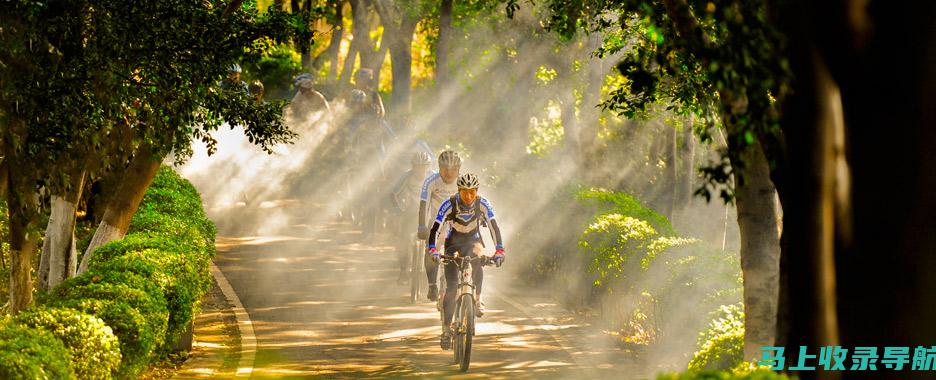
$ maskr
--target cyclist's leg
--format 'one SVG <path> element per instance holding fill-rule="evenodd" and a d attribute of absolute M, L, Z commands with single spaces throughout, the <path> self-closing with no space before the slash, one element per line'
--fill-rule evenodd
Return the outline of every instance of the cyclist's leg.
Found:
<path fill-rule="evenodd" d="M 443 300 L 443 312 L 444 310 L 443 322 L 444 326 L 448 326 L 451 324 L 454 313 L 454 309 L 458 282 L 458 268 L 453 264 L 443 265 L 446 286 L 445 293 Z M 446 255 L 453 255 L 457 250 L 457 245 L 451 245 L 446 247 Z"/>
<path fill-rule="evenodd" d="M 424 257 L 424 261 L 428 282 L 430 286 L 435 286 L 437 282 L 439 266 L 440 265 L 432 261 L 429 254 L 425 254 Z"/>

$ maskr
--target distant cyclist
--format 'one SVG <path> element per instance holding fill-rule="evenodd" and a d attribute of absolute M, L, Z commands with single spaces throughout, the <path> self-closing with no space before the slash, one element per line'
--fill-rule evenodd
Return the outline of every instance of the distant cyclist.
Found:
<path fill-rule="evenodd" d="M 400 272 L 397 280 L 398 284 L 404 283 L 407 278 L 410 248 L 413 243 L 412 236 L 415 221 L 411 216 L 418 211 L 418 197 L 422 182 L 429 171 L 432 160 L 431 156 L 421 149 L 413 154 L 410 162 L 411 168 L 403 174 L 393 187 L 391 193 L 391 198 L 397 212 L 395 218 L 396 224 L 395 239 Z"/>
<path fill-rule="evenodd" d="M 461 256 L 476 257 L 482 254 L 482 241 L 480 230 L 483 224 L 489 227 L 493 236 L 495 247 L 494 262 L 499 268 L 504 261 L 505 253 L 500 231 L 495 218 L 493 206 L 488 200 L 478 195 L 479 181 L 475 174 L 467 173 L 460 176 L 457 181 L 458 193 L 452 196 L 441 205 L 430 232 L 427 247 L 427 251 L 433 262 L 439 263 L 441 255 L 436 246 L 438 236 L 444 224 L 450 224 L 451 230 L 445 241 L 445 255 L 453 255 L 457 253 Z M 443 302 L 443 333 L 440 339 L 440 344 L 443 349 L 449 349 L 451 340 L 451 333 L 450 325 L 452 321 L 458 280 L 458 269 L 453 263 L 444 267 L 446 286 Z M 477 317 L 483 316 L 481 293 L 483 281 L 483 264 L 477 261 L 472 261 L 472 281 L 475 287 L 475 298 L 479 301 L 475 304 Z"/>
<path fill-rule="evenodd" d="M 248 85 L 240 79 L 242 69 L 237 63 L 229 65 L 227 78 L 221 80 L 218 84 L 221 89 L 225 90 L 242 91 L 245 95 L 248 94 Z"/>
<path fill-rule="evenodd" d="M 456 151 L 446 150 L 439 155 L 438 162 L 439 172 L 429 175 L 424 181 L 420 195 L 417 236 L 423 240 L 429 239 L 430 234 L 427 224 L 438 210 L 442 203 L 458 191 L 456 181 L 459 175 L 461 159 Z M 437 278 L 438 274 L 438 265 L 430 261 L 427 255 L 426 269 L 429 286 L 427 296 L 431 301 L 436 301 L 438 296 Z M 443 241 L 447 231 L 442 229 Z"/>

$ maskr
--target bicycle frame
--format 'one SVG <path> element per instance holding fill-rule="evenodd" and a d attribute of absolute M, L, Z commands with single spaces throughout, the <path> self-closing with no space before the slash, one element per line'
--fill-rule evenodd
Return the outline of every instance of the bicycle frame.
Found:
<path fill-rule="evenodd" d="M 451 325 L 452 337 L 455 343 L 454 354 L 455 362 L 460 364 L 460 368 L 463 372 L 467 371 L 470 362 L 472 339 L 475 334 L 475 308 L 478 302 L 472 277 L 473 271 L 471 263 L 477 261 L 481 261 L 483 265 L 489 265 L 493 262 L 490 257 L 482 256 L 471 257 L 467 256 L 456 256 L 442 255 L 442 261 L 444 265 L 453 264 L 457 267 L 459 283 L 456 288 L 457 292 Z M 441 293 L 439 299 L 440 313 L 444 322 L 444 293 Z"/>

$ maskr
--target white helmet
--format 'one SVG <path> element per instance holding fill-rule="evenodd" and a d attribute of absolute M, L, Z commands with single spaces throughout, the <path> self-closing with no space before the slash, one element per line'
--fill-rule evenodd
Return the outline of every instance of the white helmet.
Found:
<path fill-rule="evenodd" d="M 457 152 L 451 150 L 447 150 L 440 153 L 438 161 L 440 168 L 445 167 L 451 168 L 453 167 L 457 167 L 461 165 L 461 159 Z"/>
<path fill-rule="evenodd" d="M 411 163 L 417 165 L 430 165 L 432 160 L 428 153 L 424 151 L 418 151 L 413 154 L 411 159 Z"/>
<path fill-rule="evenodd" d="M 242 71 L 241 67 L 237 64 L 235 63 L 228 66 L 228 72 L 235 73 L 241 73 Z"/>
<path fill-rule="evenodd" d="M 471 173 L 467 173 L 460 176 L 457 181 L 457 187 L 460 189 L 479 189 L 479 181 L 476 175 Z"/>

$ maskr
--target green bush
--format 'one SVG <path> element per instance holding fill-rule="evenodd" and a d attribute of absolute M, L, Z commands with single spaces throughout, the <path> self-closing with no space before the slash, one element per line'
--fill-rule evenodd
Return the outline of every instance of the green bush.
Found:
<path fill-rule="evenodd" d="M 5 379 L 68 379 L 72 377 L 72 371 L 68 352 L 62 342 L 57 339 L 50 333 L 42 330 L 29 328 L 15 323 L 9 319 L 0 319 L 0 378 Z"/>
<path fill-rule="evenodd" d="M 119 342 L 121 357 L 121 364 L 117 372 L 121 377 L 132 378 L 149 362 L 150 355 L 156 347 L 154 335 L 145 317 L 138 311 L 127 303 L 119 300 L 106 300 L 89 298 L 81 299 L 63 299 L 52 302 L 47 306 L 71 308 L 96 316 L 105 322 L 113 331 Z"/>
<path fill-rule="evenodd" d="M 61 341 L 67 349 L 75 376 L 79 379 L 109 379 L 115 374 L 121 359 L 118 340 L 110 327 L 97 317 L 71 309 L 38 307 L 30 309 L 14 318 L 18 323 L 49 332 Z"/>
<path fill-rule="evenodd" d="M 752 371 L 746 371 L 739 373 L 727 371 L 692 371 L 676 374 L 662 374 L 657 376 L 657 380 L 784 380 L 792 378 L 768 370 L 760 369 Z"/>
<path fill-rule="evenodd" d="M 202 209 L 200 196 L 194 187 L 168 167 L 161 167 L 131 222 L 128 235 L 122 240 L 111 242 L 97 249 L 85 274 L 66 281 L 54 289 L 37 297 L 37 303 L 53 308 L 68 308 L 100 318 L 112 331 L 118 342 L 121 356 L 117 376 L 129 378 L 134 377 L 156 355 L 164 355 L 191 322 L 199 299 L 207 292 L 211 280 L 209 265 L 215 253 L 214 240 L 216 229 Z M 106 348 L 88 348 L 88 355 L 107 355 Z M 95 378 L 85 374 L 80 378 Z M 56 320 L 64 316 L 56 314 Z"/>
<path fill-rule="evenodd" d="M 205 263 L 200 263 L 190 255 L 154 249 L 141 250 L 125 252 L 118 256 L 110 256 L 106 262 L 94 261 L 89 267 L 89 271 L 110 271 L 135 273 L 146 278 L 150 281 L 159 286 L 165 296 L 169 313 L 164 349 L 170 348 L 190 323 L 193 317 L 194 306 L 197 302 L 207 291 L 210 286 L 210 274 Z"/>
<path fill-rule="evenodd" d="M 214 254 L 214 239 L 216 232 L 215 226 L 206 216 L 202 208 L 200 196 L 192 184 L 180 176 L 169 167 L 162 167 L 157 173 L 151 186 L 147 191 L 140 206 L 131 221 L 129 232 L 144 231 L 162 236 L 167 236 L 179 238 L 191 238 L 181 240 L 187 245 L 195 245 L 200 248 L 205 248 Z"/>
<path fill-rule="evenodd" d="M 116 270 L 89 271 L 84 274 L 68 280 L 52 290 L 52 297 L 63 300 L 70 299 L 86 299 L 117 300 L 128 305 L 138 311 L 145 319 L 147 325 L 146 329 L 151 332 L 156 346 L 161 346 L 165 339 L 168 317 L 168 306 L 163 293 L 157 285 L 141 275 L 131 272 L 125 272 Z"/>
<path fill-rule="evenodd" d="M 714 313 L 715 317 L 710 323 L 708 328 L 700 334 L 699 349 L 689 364 L 689 370 L 698 372 L 706 370 L 726 370 L 738 367 L 744 362 L 744 319 L 743 306 L 739 304 L 724 306 Z"/>
<path fill-rule="evenodd" d="M 598 188 L 582 189 L 577 192 L 576 197 L 582 204 L 593 205 L 599 207 L 599 214 L 617 214 L 642 220 L 648 222 L 654 230 L 658 231 L 664 236 L 672 236 L 676 234 L 669 220 L 664 216 L 645 206 L 642 202 L 632 195 L 624 192 L 607 190 Z"/>

